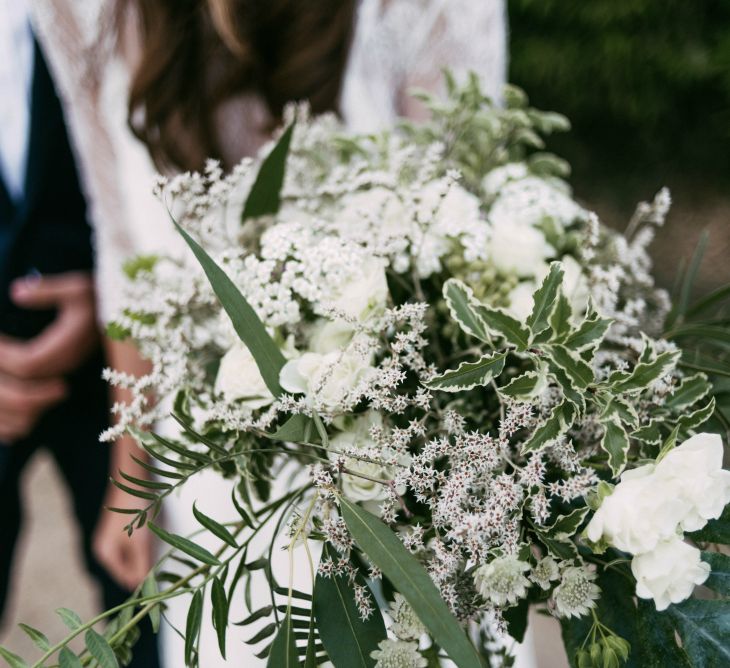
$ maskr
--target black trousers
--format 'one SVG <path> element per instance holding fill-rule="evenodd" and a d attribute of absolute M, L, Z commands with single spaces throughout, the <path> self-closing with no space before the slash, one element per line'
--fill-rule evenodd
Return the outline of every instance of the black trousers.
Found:
<path fill-rule="evenodd" d="M 129 593 L 119 586 L 94 558 L 91 548 L 92 536 L 101 511 L 108 479 L 110 451 L 109 445 L 97 442 L 100 432 L 106 427 L 108 419 L 107 389 L 100 378 L 101 359 L 91 361 L 74 381 L 72 396 L 69 400 L 49 411 L 29 438 L 11 445 L 0 445 L 0 616 L 6 602 L 14 550 L 22 522 L 22 508 L 19 485 L 22 472 L 33 454 L 41 447 L 47 448 L 54 457 L 72 498 L 74 513 L 81 531 L 83 552 L 88 570 L 99 584 L 105 609 L 119 605 L 129 597 Z M 133 650 L 134 658 L 130 666 L 134 668 L 159 668 L 156 637 L 146 619 L 140 629 L 142 633 Z M 51 554 L 48 567 L 53 567 Z"/>

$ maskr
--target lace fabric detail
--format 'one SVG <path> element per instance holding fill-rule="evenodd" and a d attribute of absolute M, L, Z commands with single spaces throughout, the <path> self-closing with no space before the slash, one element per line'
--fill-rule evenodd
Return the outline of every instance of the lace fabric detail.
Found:
<path fill-rule="evenodd" d="M 156 172 L 144 148 L 126 126 L 126 92 L 130 77 L 129 63 L 116 41 L 116 0 L 28 0 L 36 33 L 42 45 L 62 98 L 95 233 L 98 291 L 102 321 L 114 316 L 122 287 L 121 262 L 133 254 L 181 247 L 164 210 L 149 193 Z M 341 94 L 341 109 L 347 125 L 355 131 L 372 131 L 392 124 L 399 115 L 416 116 L 421 112 L 406 93 L 412 87 L 440 90 L 443 68 L 449 67 L 459 78 L 472 69 L 480 75 L 488 92 L 498 97 L 506 72 L 506 24 L 504 0 L 360 0 L 354 36 Z M 255 106 L 245 95 L 237 108 L 234 100 L 221 116 L 219 132 L 250 124 L 230 123 L 236 116 L 248 118 Z M 237 149 L 244 152 L 261 143 L 261 137 L 238 137 Z M 229 156 L 233 162 L 244 155 Z"/>

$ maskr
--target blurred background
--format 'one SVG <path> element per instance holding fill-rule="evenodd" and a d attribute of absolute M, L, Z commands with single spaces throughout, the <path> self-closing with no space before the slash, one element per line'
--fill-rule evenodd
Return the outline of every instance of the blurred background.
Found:
<path fill-rule="evenodd" d="M 548 147 L 571 162 L 576 196 L 611 225 L 622 228 L 628 220 L 637 201 L 651 199 L 660 186 L 669 185 L 676 202 L 664 232 L 653 245 L 659 281 L 670 288 L 681 263 L 689 258 L 703 231 L 711 235 L 696 290 L 705 291 L 730 280 L 730 28 L 730 0 L 570 0 L 509 0 L 511 32 L 510 80 L 526 90 L 535 106 L 562 112 L 572 120 L 573 132 L 549 139 Z M 41 453 L 26 473 L 27 513 L 7 622 L 21 621 L 61 634 L 61 621 L 54 621 L 53 609 L 63 604 L 87 618 L 94 609 L 94 591 L 81 566 L 69 504 L 48 456 Z M 22 654 L 31 647 L 22 632 L 8 624 L 0 632 L 0 641 Z M 554 668 L 561 663 L 548 656 L 544 665 Z"/>

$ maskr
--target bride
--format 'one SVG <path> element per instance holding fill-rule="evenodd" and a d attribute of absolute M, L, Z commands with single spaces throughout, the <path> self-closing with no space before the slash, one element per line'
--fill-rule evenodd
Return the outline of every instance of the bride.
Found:
<path fill-rule="evenodd" d="M 423 109 L 406 92 L 412 87 L 439 89 L 446 66 L 458 76 L 474 69 L 480 76 L 486 91 L 498 97 L 506 70 L 506 30 L 503 0 L 249 0 L 30 0 L 36 29 L 60 87 L 95 228 L 97 260 L 97 286 L 102 318 L 111 319 L 118 307 L 122 286 L 121 265 L 128 256 L 182 249 L 163 208 L 150 194 L 155 173 L 201 169 L 209 156 L 220 160 L 226 168 L 254 152 L 266 141 L 288 100 L 308 100 L 314 113 L 337 111 L 351 130 L 368 132 L 393 123 L 399 116 L 418 118 Z M 122 531 L 126 518 L 107 512 L 97 529 L 96 550 L 101 561 L 126 586 L 134 588 L 151 567 L 150 535 L 139 530 L 130 541 Z M 168 503 L 166 521 L 173 532 L 185 535 L 196 529 L 190 512 L 193 501 L 207 514 L 220 517 L 229 512 L 229 490 L 216 478 L 201 476 Z M 144 373 L 145 364 L 124 344 L 109 342 L 109 365 L 132 374 Z M 182 642 L 169 627 L 163 627 L 163 654 L 167 667 L 183 666 Z M 114 444 L 113 473 L 120 468 L 140 477 L 128 455 L 137 448 L 127 437 Z M 212 628 L 204 630 L 201 663 L 206 668 L 227 664 L 218 655 Z M 240 640 L 229 644 L 229 664 L 253 665 L 253 651 Z M 184 627 L 187 601 L 174 599 L 167 616 L 173 624 Z M 129 505 L 130 499 L 111 486 L 107 498 L 109 506 Z M 121 392 L 114 401 L 127 399 Z M 525 667 L 533 660 L 523 656 Z"/>

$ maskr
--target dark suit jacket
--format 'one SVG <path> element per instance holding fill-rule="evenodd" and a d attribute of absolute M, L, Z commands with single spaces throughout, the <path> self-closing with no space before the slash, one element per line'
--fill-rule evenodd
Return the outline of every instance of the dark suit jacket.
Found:
<path fill-rule="evenodd" d="M 67 134 L 61 107 L 40 49 L 36 44 L 35 51 L 30 128 L 25 196 L 21 203 L 13 204 L 0 177 L 0 332 L 27 339 L 38 333 L 53 317 L 53 312 L 24 311 L 14 306 L 9 297 L 9 286 L 13 279 L 32 272 L 57 273 L 73 270 L 90 270 L 92 266 L 92 251 L 85 204 Z"/>

